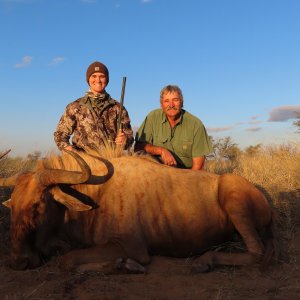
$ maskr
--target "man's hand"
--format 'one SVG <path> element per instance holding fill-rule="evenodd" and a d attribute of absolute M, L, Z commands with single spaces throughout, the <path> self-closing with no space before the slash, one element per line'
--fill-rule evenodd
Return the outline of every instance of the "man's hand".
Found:
<path fill-rule="evenodd" d="M 125 145 L 127 140 L 127 137 L 124 132 L 120 131 L 117 135 L 115 141 L 116 145 Z"/>
<path fill-rule="evenodd" d="M 164 164 L 170 166 L 177 167 L 177 163 L 174 157 L 169 150 L 159 146 L 155 146 L 151 144 L 143 142 L 136 142 L 135 144 L 134 151 L 144 151 L 152 155 L 160 156 L 163 163 Z"/>
<path fill-rule="evenodd" d="M 161 153 L 160 155 L 162 160 L 165 165 L 176 167 L 177 165 L 177 163 L 174 157 L 171 153 L 171 152 L 166 149 L 162 148 L 161 149 Z"/>

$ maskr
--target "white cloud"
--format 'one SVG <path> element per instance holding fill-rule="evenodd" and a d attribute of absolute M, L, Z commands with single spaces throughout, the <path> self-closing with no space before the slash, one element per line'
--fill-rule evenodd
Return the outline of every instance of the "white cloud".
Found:
<path fill-rule="evenodd" d="M 290 119 L 295 119 L 297 116 L 297 114 L 300 114 L 300 106 L 279 106 L 281 107 L 276 107 L 272 109 L 269 113 L 269 117 L 268 121 L 271 122 L 282 122 L 287 121 Z"/>
<path fill-rule="evenodd" d="M 143 4 L 151 2 L 153 0 L 141 0 L 141 3 L 145 3 Z"/>
<path fill-rule="evenodd" d="M 252 132 L 256 132 L 261 130 L 263 128 L 259 127 L 253 127 L 245 129 L 245 131 Z"/>
<path fill-rule="evenodd" d="M 257 120 L 253 120 L 255 121 L 249 121 L 248 124 L 259 124 L 263 122 L 264 121 Z"/>
<path fill-rule="evenodd" d="M 21 63 L 18 63 L 13 66 L 16 68 L 21 68 L 29 66 L 31 64 L 33 57 L 31 56 L 24 56 L 22 59 Z"/>
<path fill-rule="evenodd" d="M 262 115 L 255 115 L 249 118 L 252 120 L 255 120 Z"/>
<path fill-rule="evenodd" d="M 208 132 L 221 132 L 230 130 L 234 128 L 233 126 L 227 126 L 223 127 L 208 127 L 206 128 Z"/>
<path fill-rule="evenodd" d="M 61 56 L 53 58 L 50 64 L 52 66 L 57 65 L 65 60 L 65 58 Z"/>

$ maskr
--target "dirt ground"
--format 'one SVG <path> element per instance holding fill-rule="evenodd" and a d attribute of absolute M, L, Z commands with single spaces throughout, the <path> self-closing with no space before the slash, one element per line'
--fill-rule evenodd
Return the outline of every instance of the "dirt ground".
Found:
<path fill-rule="evenodd" d="M 54 258 L 42 267 L 33 270 L 21 271 L 15 271 L 6 266 L 9 254 L 9 210 L 2 206 L 0 210 L 0 299 L 10 300 L 29 299 L 87 299 L 118 300 L 135 299 L 160 300 L 187 299 L 185 300 L 213 299 L 299 299 L 300 289 L 300 228 L 297 224 L 289 237 L 284 237 L 283 242 L 287 254 L 286 259 L 278 264 L 271 266 L 267 271 L 261 272 L 257 265 L 249 267 L 219 267 L 210 273 L 198 274 L 194 275 L 189 272 L 188 263 L 185 259 L 179 262 L 160 258 L 154 258 L 153 264 L 149 265 L 147 274 L 138 274 L 105 275 L 97 272 L 80 273 L 61 271 L 58 266 L 58 259 Z"/>

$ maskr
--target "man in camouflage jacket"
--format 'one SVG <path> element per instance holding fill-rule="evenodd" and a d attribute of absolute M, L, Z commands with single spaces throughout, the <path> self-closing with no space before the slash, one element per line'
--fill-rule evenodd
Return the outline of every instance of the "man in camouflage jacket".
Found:
<path fill-rule="evenodd" d="M 89 85 L 90 89 L 84 96 L 71 103 L 66 107 L 65 111 L 60 120 L 54 133 L 54 139 L 57 145 L 60 150 L 67 149 L 65 150 L 81 149 L 88 152 L 90 150 L 98 150 L 107 143 L 114 143 L 117 145 L 121 145 L 126 149 L 132 145 L 134 139 L 129 116 L 125 108 L 123 107 L 121 119 L 121 125 L 122 131 L 117 132 L 117 124 L 121 108 L 120 103 L 110 97 L 105 89 L 109 81 L 109 73 L 107 67 L 103 64 L 96 61 L 89 66 L 86 72 L 86 79 Z M 69 140 L 72 135 L 72 146 Z"/>

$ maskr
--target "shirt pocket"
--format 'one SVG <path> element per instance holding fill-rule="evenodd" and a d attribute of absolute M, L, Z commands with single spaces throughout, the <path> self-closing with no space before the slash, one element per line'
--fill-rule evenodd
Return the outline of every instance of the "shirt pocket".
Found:
<path fill-rule="evenodd" d="M 182 141 L 178 148 L 178 152 L 181 156 L 186 157 L 191 157 L 192 155 L 192 141 L 188 140 L 183 140 L 185 141 Z"/>
<path fill-rule="evenodd" d="M 158 136 L 154 136 L 154 143 L 152 143 L 156 146 L 166 147 L 168 143 L 168 138 L 166 137 Z"/>

